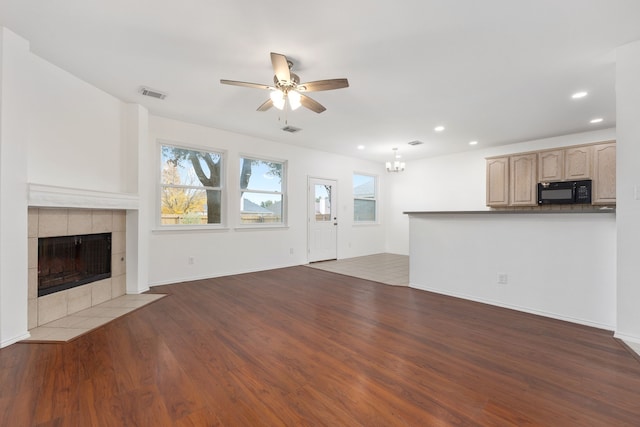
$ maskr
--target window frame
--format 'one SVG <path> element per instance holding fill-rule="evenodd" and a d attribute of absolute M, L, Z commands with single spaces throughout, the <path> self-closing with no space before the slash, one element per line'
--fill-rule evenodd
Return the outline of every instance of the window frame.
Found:
<path fill-rule="evenodd" d="M 253 228 L 286 228 L 288 225 L 288 190 L 287 186 L 288 172 L 288 161 L 283 159 L 279 159 L 251 154 L 239 153 L 237 162 L 238 172 L 236 175 L 237 183 L 237 215 L 235 215 L 237 226 L 236 228 L 248 229 Z M 282 200 L 281 205 L 282 209 L 281 214 L 281 220 L 278 222 L 262 222 L 242 223 L 242 194 L 245 192 L 272 195 L 280 195 Z M 244 159 L 256 161 L 281 164 L 282 168 L 280 187 L 280 191 L 259 190 L 253 189 L 249 186 L 250 180 L 246 189 L 240 188 L 242 168 L 241 165 Z"/>
<path fill-rule="evenodd" d="M 353 199 L 353 211 L 352 220 L 354 225 L 370 225 L 379 223 L 379 194 L 378 187 L 379 179 L 378 175 L 362 172 L 355 171 L 352 173 L 351 188 Z M 373 179 L 373 192 L 374 190 L 373 198 L 357 197 L 355 193 L 354 178 L 357 176 L 361 176 L 371 178 Z M 374 201 L 374 220 L 360 220 L 356 219 L 355 214 L 356 209 L 355 205 L 357 200 L 368 201 Z"/>
<path fill-rule="evenodd" d="M 157 194 L 155 206 L 156 230 L 227 230 L 227 187 L 226 189 L 227 154 L 226 150 L 205 146 L 160 139 L 158 139 L 156 146 L 157 153 L 156 158 L 156 190 Z M 163 167 L 162 158 L 162 147 L 172 147 L 191 151 L 204 152 L 220 156 L 220 183 L 218 187 L 214 187 L 183 185 L 176 185 L 166 184 L 162 182 L 162 171 Z M 162 224 L 162 190 L 167 187 L 174 188 L 220 191 L 220 223 L 188 224 Z"/>

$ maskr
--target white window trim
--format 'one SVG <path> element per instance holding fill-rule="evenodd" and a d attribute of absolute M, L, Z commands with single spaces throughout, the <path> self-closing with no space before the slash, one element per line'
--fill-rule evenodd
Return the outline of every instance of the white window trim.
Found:
<path fill-rule="evenodd" d="M 288 162 L 287 160 L 249 154 L 239 153 L 237 163 L 238 170 L 236 174 L 237 202 L 236 226 L 233 228 L 239 230 L 264 229 L 281 229 L 288 228 Z M 282 217 L 280 222 L 274 223 L 241 223 L 241 216 L 242 212 L 240 206 L 240 202 L 243 192 L 282 195 Z M 282 164 L 281 191 L 253 190 L 251 188 L 243 189 L 240 188 L 240 160 L 247 159 L 265 162 L 269 162 Z"/>
<path fill-rule="evenodd" d="M 162 139 L 156 139 L 156 159 L 155 163 L 156 175 L 155 185 L 156 189 L 155 216 L 155 224 L 151 231 L 155 232 L 164 231 L 170 232 L 181 231 L 228 231 L 227 220 L 227 192 L 226 179 L 227 163 L 228 159 L 226 150 L 194 144 L 190 144 Z M 180 185 L 172 185 L 171 187 L 181 188 L 208 189 L 221 190 L 221 220 L 219 224 L 161 224 L 162 193 L 161 189 L 167 185 L 162 183 L 162 146 L 168 146 L 180 148 L 188 150 L 219 154 L 221 158 L 220 179 L 220 187 L 211 187 Z"/>
<path fill-rule="evenodd" d="M 379 176 L 374 174 L 363 172 L 354 171 L 352 174 L 351 185 L 352 195 L 352 199 L 354 202 L 352 205 L 353 210 L 351 217 L 354 226 L 366 226 L 377 225 L 380 223 L 379 220 Z M 374 192 L 375 190 L 374 198 L 368 198 L 356 197 L 352 190 L 354 190 L 353 183 L 353 176 L 355 175 L 370 177 L 374 179 Z M 374 212 L 375 218 L 373 221 L 357 220 L 354 218 L 355 214 L 355 200 L 374 201 L 375 203 L 375 210 Z"/>

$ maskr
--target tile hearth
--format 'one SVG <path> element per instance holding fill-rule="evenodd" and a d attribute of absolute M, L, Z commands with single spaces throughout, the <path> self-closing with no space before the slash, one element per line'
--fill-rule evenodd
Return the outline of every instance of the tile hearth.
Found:
<path fill-rule="evenodd" d="M 22 341 L 28 343 L 67 342 L 106 324 L 115 319 L 147 305 L 164 297 L 166 294 L 140 294 L 136 295 L 124 295 L 75 313 L 50 322 L 30 330 L 31 337 Z"/>

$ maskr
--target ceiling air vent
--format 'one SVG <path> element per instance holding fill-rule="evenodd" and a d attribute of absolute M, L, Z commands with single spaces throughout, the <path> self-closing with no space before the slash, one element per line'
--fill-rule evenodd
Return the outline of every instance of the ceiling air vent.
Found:
<path fill-rule="evenodd" d="M 417 140 L 412 141 L 408 142 L 408 145 L 414 146 L 418 145 L 422 145 L 423 143 L 424 142 Z"/>
<path fill-rule="evenodd" d="M 162 100 L 166 98 L 167 94 L 161 92 L 156 90 L 145 87 L 140 87 L 139 92 L 143 95 L 148 96 L 154 98 L 160 99 Z"/>
<path fill-rule="evenodd" d="M 281 129 L 286 132 L 293 133 L 295 133 L 301 131 L 302 129 L 287 125 Z"/>

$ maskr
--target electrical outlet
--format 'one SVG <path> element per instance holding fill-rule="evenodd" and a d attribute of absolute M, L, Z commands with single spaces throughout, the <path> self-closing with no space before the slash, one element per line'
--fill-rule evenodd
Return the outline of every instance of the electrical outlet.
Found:
<path fill-rule="evenodd" d="M 508 275 L 505 273 L 498 273 L 497 276 L 497 283 L 500 284 L 507 284 L 508 282 Z"/>
<path fill-rule="evenodd" d="M 193 265 L 195 262 L 195 258 L 193 256 L 189 256 L 188 259 L 188 263 L 189 265 Z"/>
<path fill-rule="evenodd" d="M 294 249 L 292 248 L 290 248 L 290 255 L 293 255 L 294 253 Z"/>

